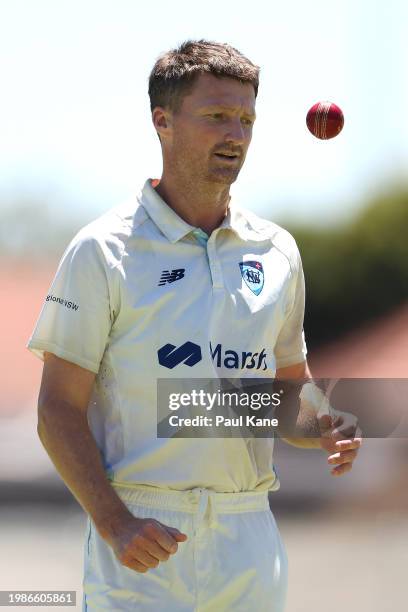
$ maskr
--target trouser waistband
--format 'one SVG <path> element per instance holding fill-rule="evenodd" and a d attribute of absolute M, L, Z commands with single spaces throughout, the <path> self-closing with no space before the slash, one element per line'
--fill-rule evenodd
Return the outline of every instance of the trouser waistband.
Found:
<path fill-rule="evenodd" d="M 204 488 L 197 487 L 190 490 L 182 491 L 163 489 L 145 485 L 135 485 L 111 481 L 112 485 L 120 498 L 125 502 L 186 512 L 197 513 L 210 502 L 216 513 L 227 513 L 269 510 L 268 491 L 256 491 L 229 493 L 220 493 Z"/>

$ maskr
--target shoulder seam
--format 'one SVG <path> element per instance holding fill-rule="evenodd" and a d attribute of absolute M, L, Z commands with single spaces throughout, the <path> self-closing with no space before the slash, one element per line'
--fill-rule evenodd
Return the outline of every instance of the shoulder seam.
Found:
<path fill-rule="evenodd" d="M 262 236 L 264 230 L 268 230 L 270 228 L 272 235 L 268 236 L 267 239 L 270 240 L 273 245 L 287 260 L 289 264 L 292 275 L 295 272 L 291 258 L 282 248 L 278 243 L 278 241 L 276 238 L 277 234 L 282 233 L 287 234 L 296 245 L 296 241 L 290 232 L 273 221 L 270 221 L 261 217 L 250 211 L 241 208 L 241 215 L 243 210 L 248 215 L 247 219 L 251 224 L 253 230 Z M 262 227 L 255 227 L 251 222 L 251 217 L 255 217 L 256 220 L 262 222 Z"/>
<path fill-rule="evenodd" d="M 274 246 L 287 260 L 289 264 L 292 275 L 294 272 L 293 266 L 290 258 L 287 253 L 286 253 L 275 243 L 274 239 L 271 239 L 271 241 Z"/>
<path fill-rule="evenodd" d="M 149 218 L 149 216 L 146 211 L 142 203 L 136 198 L 137 203 L 138 205 L 135 209 L 134 213 L 136 214 L 136 211 L 140 208 L 144 209 L 143 210 L 144 218 L 140 220 L 137 224 L 132 226 L 131 221 L 126 221 L 125 218 L 120 215 L 118 211 L 114 211 L 114 213 L 124 224 L 133 229 L 137 229 L 138 228 L 146 222 Z M 134 218 L 134 214 L 132 218 L 133 220 Z"/>

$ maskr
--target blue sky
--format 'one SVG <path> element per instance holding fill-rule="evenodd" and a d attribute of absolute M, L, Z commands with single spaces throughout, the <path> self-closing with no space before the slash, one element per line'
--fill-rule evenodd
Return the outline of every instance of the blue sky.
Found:
<path fill-rule="evenodd" d="M 161 176 L 160 145 L 151 124 L 146 80 L 157 55 L 189 38 L 206 38 L 232 44 L 262 68 L 253 140 L 243 171 L 231 191 L 238 201 L 259 214 L 279 219 L 283 216 L 311 222 L 329 222 L 349 214 L 360 201 L 387 180 L 408 174 L 408 56 L 405 45 L 408 4 L 397 0 L 343 0 L 339 3 L 321 0 L 226 2 L 208 0 L 204 3 L 158 1 L 149 3 L 135 0 L 0 0 L 0 72 L 3 92 L 0 122 L 0 201 L 3 207 L 20 195 L 36 197 L 44 195 L 63 211 L 96 216 L 138 190 L 147 176 Z M 345 130 L 334 140 L 323 142 L 312 137 L 305 127 L 305 116 L 309 106 L 321 99 L 333 100 L 345 113 Z"/>

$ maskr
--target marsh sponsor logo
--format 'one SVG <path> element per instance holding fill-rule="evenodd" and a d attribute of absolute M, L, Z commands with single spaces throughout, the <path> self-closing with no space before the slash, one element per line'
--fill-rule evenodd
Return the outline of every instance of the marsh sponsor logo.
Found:
<path fill-rule="evenodd" d="M 203 359 L 200 346 L 190 341 L 188 341 L 179 347 L 169 343 L 165 345 L 158 350 L 158 358 L 160 365 L 172 369 L 176 366 L 182 363 L 191 367 Z"/>
<path fill-rule="evenodd" d="M 267 355 L 264 347 L 260 352 L 240 351 L 239 352 L 231 349 L 227 349 L 223 350 L 222 344 L 217 344 L 214 349 L 210 341 L 210 348 L 211 356 L 217 367 L 223 367 L 230 369 L 258 369 L 267 370 L 266 359 Z"/>
<path fill-rule="evenodd" d="M 48 302 L 52 301 L 64 306 L 69 309 L 75 310 L 75 311 L 79 309 L 79 305 L 78 305 L 71 301 L 66 300 L 66 299 L 55 296 L 51 294 L 47 295 L 46 300 Z"/>
<path fill-rule="evenodd" d="M 243 351 L 237 351 L 230 349 L 225 349 L 219 342 L 214 348 L 210 341 L 209 346 L 211 357 L 217 368 L 223 367 L 229 369 L 246 369 L 267 370 L 268 368 L 266 361 L 267 355 L 265 347 L 259 352 Z M 182 363 L 191 367 L 195 365 L 202 360 L 202 354 L 200 346 L 190 341 L 188 341 L 178 347 L 169 343 L 165 345 L 158 350 L 158 358 L 160 365 L 172 369 Z"/>

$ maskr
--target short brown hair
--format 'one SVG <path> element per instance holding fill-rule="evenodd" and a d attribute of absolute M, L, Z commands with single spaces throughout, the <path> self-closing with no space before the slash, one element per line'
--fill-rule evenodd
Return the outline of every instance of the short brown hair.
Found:
<path fill-rule="evenodd" d="M 254 64 L 236 49 L 226 43 L 222 44 L 201 39 L 197 41 L 187 40 L 177 48 L 169 51 L 159 57 L 154 66 L 149 77 L 149 94 L 151 111 L 157 106 L 169 109 L 175 113 L 180 109 L 183 97 L 190 93 L 198 76 L 203 73 L 210 73 L 219 77 L 229 77 L 244 82 L 248 82 L 253 85 L 256 97 L 258 92 L 259 80 L 259 67 Z"/>

